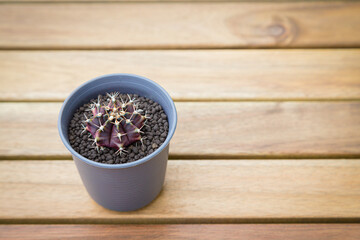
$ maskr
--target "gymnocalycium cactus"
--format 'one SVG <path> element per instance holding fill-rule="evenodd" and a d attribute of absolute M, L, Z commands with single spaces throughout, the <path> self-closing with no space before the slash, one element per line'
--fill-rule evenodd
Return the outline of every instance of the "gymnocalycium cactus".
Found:
<path fill-rule="evenodd" d="M 107 93 L 109 100 L 108 104 L 101 102 L 100 98 L 91 105 L 92 117 L 88 118 L 84 121 L 86 124 L 86 128 L 83 124 L 84 131 L 88 131 L 92 136 L 97 149 L 99 152 L 99 148 L 105 147 L 117 149 L 117 154 L 120 154 L 125 151 L 125 147 L 137 141 L 142 141 L 141 133 L 144 133 L 140 130 L 144 127 L 147 117 L 141 114 L 142 110 L 137 108 L 135 101 L 128 96 L 128 101 L 124 101 L 117 92 L 111 94 Z"/>

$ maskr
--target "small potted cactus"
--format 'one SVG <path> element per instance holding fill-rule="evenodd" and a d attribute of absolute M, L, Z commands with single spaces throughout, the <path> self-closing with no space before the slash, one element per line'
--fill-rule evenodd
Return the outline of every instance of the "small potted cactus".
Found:
<path fill-rule="evenodd" d="M 120 211 L 129 211 L 138 209 L 150 203 L 161 191 L 164 181 L 168 157 L 169 143 L 176 129 L 177 117 L 175 106 L 170 96 L 161 86 L 146 78 L 131 74 L 110 74 L 93 79 L 80 86 L 66 99 L 60 111 L 58 123 L 59 133 L 64 144 L 71 153 L 82 180 L 90 196 L 98 203 L 108 209 Z"/>

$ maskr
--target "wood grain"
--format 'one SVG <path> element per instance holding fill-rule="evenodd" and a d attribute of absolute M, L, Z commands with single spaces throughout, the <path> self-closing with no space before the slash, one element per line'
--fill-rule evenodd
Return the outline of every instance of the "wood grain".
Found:
<path fill-rule="evenodd" d="M 4 49 L 24 48 L 29 49 L 103 49 L 146 48 L 204 48 L 275 47 L 360 47 L 360 33 L 359 29 L 360 21 L 360 2 L 336 2 L 256 3 L 226 2 L 221 3 L 102 3 L 84 4 L 80 3 L 48 4 L 44 3 L 34 4 L 1 4 L 0 9 L 0 47 Z"/>
<path fill-rule="evenodd" d="M 204 158 L 211 157 L 236 157 L 249 158 L 278 157 L 284 158 L 291 157 L 356 157 L 360 155 L 360 102 L 196 102 L 180 102 L 176 104 L 179 119 L 178 126 L 170 147 L 170 155 L 175 158 L 188 157 Z M 1 112 L 0 117 L 0 157 L 5 158 L 55 158 L 69 157 L 69 153 L 60 141 L 57 128 L 57 119 L 61 103 L 0 103 Z"/>
<path fill-rule="evenodd" d="M 175 225 L 0 225 L 0 239 L 23 239 L 27 240 L 34 239 L 38 240 L 45 239 L 76 239 L 85 238 L 89 240 L 106 239 L 130 239 L 134 240 L 153 239 L 166 239 L 170 240 L 195 239 L 201 240 L 216 239 L 221 239 L 225 240 L 238 239 L 240 235 L 242 239 L 267 240 L 275 239 L 310 240 L 334 240 L 340 238 L 350 240 L 358 240 L 360 237 L 360 224 L 225 224 L 199 224 L 195 225 L 185 224 L 177 224 Z"/>
<path fill-rule="evenodd" d="M 156 200 L 141 210 L 121 213 L 104 209 L 91 200 L 84 188 L 72 161 L 0 161 L 0 223 L 7 223 L 192 223 L 299 222 L 337 222 L 360 221 L 360 160 L 227 160 L 217 161 L 175 160 L 169 162 L 164 189 Z"/>
<path fill-rule="evenodd" d="M 128 73 L 136 73 L 150 78 L 162 85 L 175 100 L 289 100 L 319 100 L 360 99 L 360 49 L 310 50 L 207 50 L 187 51 L 175 50 L 159 51 L 155 50 L 145 51 L 0 51 L 0 101 L 63 101 L 70 93 L 74 89 L 82 83 L 97 76 L 107 73 L 123 72 Z"/>

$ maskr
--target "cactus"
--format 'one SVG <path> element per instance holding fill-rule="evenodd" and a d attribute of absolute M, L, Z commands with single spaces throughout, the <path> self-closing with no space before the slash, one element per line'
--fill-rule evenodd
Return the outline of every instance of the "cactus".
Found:
<path fill-rule="evenodd" d="M 94 102 L 91 106 L 92 118 L 87 118 L 85 114 L 86 121 L 85 119 L 86 126 L 83 125 L 83 132 L 87 131 L 91 134 L 93 143 L 98 151 L 104 147 L 113 148 L 117 150 L 116 154 L 121 154 L 122 152 L 126 152 L 125 147 L 137 141 L 143 141 L 141 135 L 142 131 L 141 130 L 145 125 L 147 117 L 141 114 L 142 110 L 138 109 L 134 99 L 131 99 L 128 94 L 128 101 L 123 101 L 118 92 L 110 94 L 106 93 L 109 98 L 107 104 L 101 101 L 99 95 L 97 102 Z"/>

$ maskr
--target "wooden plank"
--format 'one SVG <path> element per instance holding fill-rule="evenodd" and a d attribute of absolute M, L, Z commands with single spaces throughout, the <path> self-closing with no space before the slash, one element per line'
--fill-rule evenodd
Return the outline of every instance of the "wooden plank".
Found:
<path fill-rule="evenodd" d="M 72 161 L 0 161 L 0 223 L 220 223 L 301 222 L 343 222 L 360 221 L 360 160 L 227 160 L 217 161 L 175 160 L 169 162 L 164 189 L 156 200 L 141 210 L 121 213 L 104 209 L 91 200 L 81 183 L 80 178 Z"/>
<path fill-rule="evenodd" d="M 284 158 L 291 157 L 360 157 L 360 102 L 180 102 L 176 104 L 179 120 L 177 130 L 171 144 L 170 151 L 171 157 L 181 158 L 186 157 L 216 157 L 220 158 L 225 157 L 259 158 L 268 157 Z M 57 130 L 57 119 L 61 103 L 0 103 L 1 114 L 0 119 L 0 157 L 5 158 L 55 158 L 69 157 L 69 153 L 60 141 Z"/>
<path fill-rule="evenodd" d="M 336 2 L 256 3 L 226 2 L 224 3 L 115 3 L 97 3 L 85 5 L 81 3 L 55 4 L 48 3 L 30 4 L 2 4 L 0 8 L 0 47 L 4 49 L 24 48 L 29 49 L 94 49 L 153 48 L 208 48 L 279 47 L 360 47 L 360 14 L 360 2 Z"/>
<path fill-rule="evenodd" d="M 122 72 L 133 73 L 149 77 L 165 87 L 175 100 L 285 100 L 293 100 L 360 99 L 360 49 L 308 50 L 208 50 L 186 51 L 171 50 L 163 51 L 152 50 L 148 51 L 0 51 L 0 101 L 63 101 L 69 93 L 83 82 L 106 73 Z"/>
<path fill-rule="evenodd" d="M 171 240 L 194 239 L 203 240 L 214 239 L 224 239 L 229 240 L 234 239 L 239 239 L 239 235 L 243 239 L 266 240 L 276 239 L 309 240 L 333 240 L 341 238 L 349 240 L 358 240 L 360 237 L 360 224 L 198 224 L 194 225 L 186 224 L 174 224 L 172 225 L 0 225 L 0 239 L 22 239 L 27 240 L 34 239 L 38 240 L 43 239 L 77 239 L 81 238 L 92 239 L 131 239 L 135 240 L 152 239 L 167 239 Z"/>

